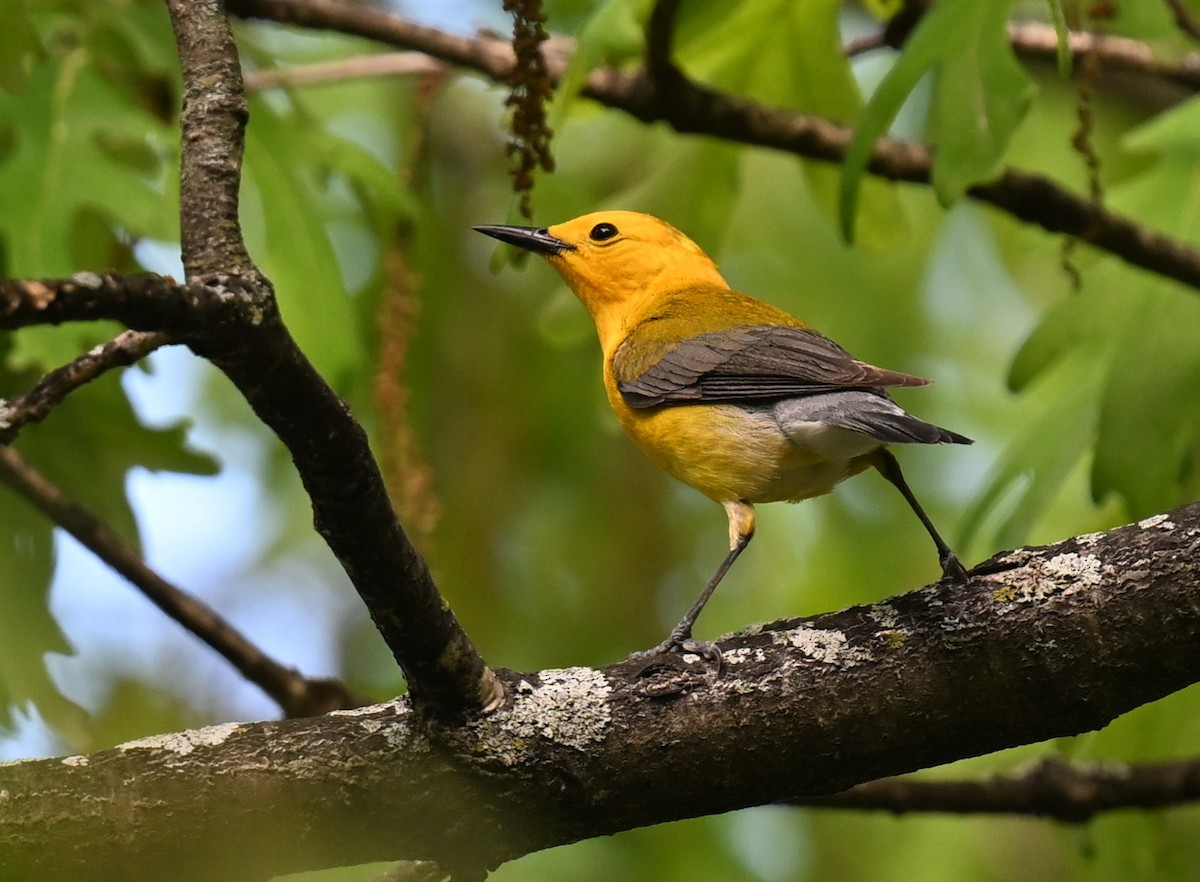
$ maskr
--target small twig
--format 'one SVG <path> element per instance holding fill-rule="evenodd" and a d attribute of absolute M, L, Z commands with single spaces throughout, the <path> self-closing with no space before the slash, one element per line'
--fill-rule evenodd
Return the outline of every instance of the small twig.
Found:
<path fill-rule="evenodd" d="M 843 46 L 842 51 L 844 56 L 851 58 L 879 49 L 887 47 L 888 43 L 882 31 L 850 39 Z"/>
<path fill-rule="evenodd" d="M 1097 34 L 1081 31 L 1070 31 L 1067 38 L 1068 48 L 1077 61 L 1091 55 L 1098 56 L 1106 70 L 1134 73 L 1174 83 L 1191 91 L 1200 90 L 1200 56 L 1192 52 L 1176 62 L 1170 63 L 1157 59 L 1148 44 L 1130 38 Z M 1008 25 L 1008 36 L 1015 52 L 1023 58 L 1055 62 L 1059 51 L 1058 34 L 1053 26 L 1030 22 L 1013 22 Z"/>
<path fill-rule="evenodd" d="M 74 500 L 10 447 L 0 447 L 0 480 L 21 495 L 137 588 L 163 612 L 213 649 L 281 706 L 288 717 L 315 716 L 332 710 L 358 707 L 366 703 L 350 694 L 342 684 L 332 679 L 309 679 L 266 655 L 214 610 L 161 577 L 144 562 L 134 549 L 91 512 Z"/>
<path fill-rule="evenodd" d="M 334 61 L 292 66 L 287 68 L 254 70 L 244 73 L 245 86 L 248 91 L 259 91 L 382 76 L 426 76 L 444 73 L 448 66 L 421 52 L 407 51 L 401 52 L 357 56 Z"/>
<path fill-rule="evenodd" d="M 1176 25 L 1186 34 L 1196 40 L 1200 40 L 1200 23 L 1181 0 L 1165 0 L 1173 15 Z"/>
<path fill-rule="evenodd" d="M 678 78 L 682 75 L 674 63 L 672 51 L 675 25 L 681 0 L 656 0 L 647 24 L 645 58 L 646 69 L 651 78 L 664 87 L 669 87 L 673 80 Z"/>
<path fill-rule="evenodd" d="M 501 81 L 507 77 L 516 62 L 510 42 L 492 36 L 470 37 L 451 34 L 413 22 L 369 5 L 338 0 L 310 0 L 300 3 L 289 0 L 228 0 L 227 7 L 231 13 L 247 18 L 260 18 L 316 29 L 331 29 L 344 33 L 373 39 L 385 44 L 415 49 L 447 63 L 458 64 L 463 56 L 468 55 L 475 59 L 477 68 L 494 80 Z M 554 61 L 561 61 L 557 54 L 551 53 L 552 66 L 561 72 L 561 64 L 555 66 Z"/>
<path fill-rule="evenodd" d="M 1200 801 L 1200 760 L 1128 766 L 1074 766 L 1057 759 L 1046 759 L 1020 774 L 977 781 L 925 781 L 908 778 L 891 778 L 868 782 L 830 796 L 796 800 L 789 804 L 813 807 L 883 810 L 898 814 L 911 812 L 1017 814 L 1045 817 L 1072 823 L 1082 823 L 1105 811 L 1134 808 L 1149 809 Z"/>
<path fill-rule="evenodd" d="M 850 130 L 822 118 L 792 112 L 711 89 L 683 79 L 665 92 L 645 70 L 626 73 L 606 66 L 589 73 L 582 95 L 646 122 L 666 121 L 679 132 L 718 137 L 727 141 L 771 148 L 822 161 L 841 162 L 851 136 Z M 1200 252 L 1183 242 L 1101 207 L 1044 176 L 1011 168 L 994 181 L 970 188 L 968 195 L 1049 232 L 1088 237 L 1089 245 L 1112 254 L 1136 266 L 1200 289 Z M 238 14 L 369 37 L 399 47 L 424 51 L 448 63 L 482 72 L 495 80 L 503 80 L 513 65 L 512 47 L 491 37 L 461 38 L 413 24 L 400 17 L 340 0 L 231 0 L 230 8 Z M 932 154 L 924 145 L 885 138 L 877 143 L 867 170 L 880 178 L 927 185 L 931 182 Z M 1072 34 L 1071 51 L 1099 51 L 1133 43 L 1144 53 L 1135 59 L 1139 65 L 1154 61 L 1144 43 Z M 1057 40 L 1053 28 L 1043 28 L 1050 60 L 1057 56 Z M 551 57 L 551 74 L 561 77 L 566 65 L 565 55 Z M 655 10 L 665 17 L 673 0 L 664 0 Z M 1192 89 L 1200 84 L 1200 67 L 1197 63 Z"/>
<path fill-rule="evenodd" d="M 11 444 L 25 425 L 41 421 L 71 392 L 111 369 L 130 365 L 169 342 L 167 334 L 126 331 L 107 343 L 100 345 L 68 364 L 47 373 L 28 393 L 6 401 L 0 400 L 0 445 Z"/>

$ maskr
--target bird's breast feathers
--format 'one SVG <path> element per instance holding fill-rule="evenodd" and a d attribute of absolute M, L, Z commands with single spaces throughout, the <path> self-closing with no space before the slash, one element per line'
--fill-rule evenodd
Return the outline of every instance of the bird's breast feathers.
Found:
<path fill-rule="evenodd" d="M 784 425 L 777 405 L 702 404 L 637 410 L 624 405 L 619 393 L 610 388 L 610 400 L 627 433 L 652 461 L 680 480 L 719 502 L 740 500 L 750 502 L 797 501 L 828 493 L 835 485 L 868 467 L 867 456 L 881 446 L 881 442 L 861 433 L 815 420 L 796 420 Z"/>

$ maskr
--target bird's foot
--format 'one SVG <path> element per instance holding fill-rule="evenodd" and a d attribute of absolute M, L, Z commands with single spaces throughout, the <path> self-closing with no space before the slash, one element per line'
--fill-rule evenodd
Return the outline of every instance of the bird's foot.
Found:
<path fill-rule="evenodd" d="M 940 558 L 943 574 L 943 578 L 946 578 L 959 585 L 965 585 L 969 583 L 969 576 L 966 569 L 954 552 L 948 552 Z"/>
<path fill-rule="evenodd" d="M 709 686 L 720 677 L 723 667 L 721 652 L 717 644 L 705 641 L 697 641 L 689 635 L 672 633 L 666 640 L 651 649 L 633 654 L 629 660 L 637 665 L 633 670 L 632 678 L 643 681 L 647 689 L 658 698 L 692 691 L 695 685 L 696 673 L 688 656 L 696 656 L 706 669 L 702 679 Z M 649 686 L 650 681 L 654 681 L 657 685 Z"/>

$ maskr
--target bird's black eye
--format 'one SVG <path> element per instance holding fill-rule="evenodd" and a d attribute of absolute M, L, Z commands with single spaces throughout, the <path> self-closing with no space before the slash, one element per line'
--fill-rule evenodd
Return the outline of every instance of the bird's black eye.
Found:
<path fill-rule="evenodd" d="M 613 225 L 609 223 L 599 223 L 590 230 L 590 238 L 595 241 L 604 241 L 612 238 L 618 235 L 618 229 Z"/>

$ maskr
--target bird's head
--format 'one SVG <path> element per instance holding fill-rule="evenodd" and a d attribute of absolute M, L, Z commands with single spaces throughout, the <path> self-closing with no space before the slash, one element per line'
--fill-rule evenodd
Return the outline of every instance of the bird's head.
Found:
<path fill-rule="evenodd" d="M 546 228 L 510 226 L 478 226 L 474 229 L 512 245 L 540 254 L 552 265 L 589 310 L 604 337 L 607 325 L 620 324 L 642 311 L 643 306 L 666 293 L 699 286 L 728 287 L 713 261 L 693 242 L 673 226 L 657 218 L 637 212 L 615 210 L 592 213 Z"/>

